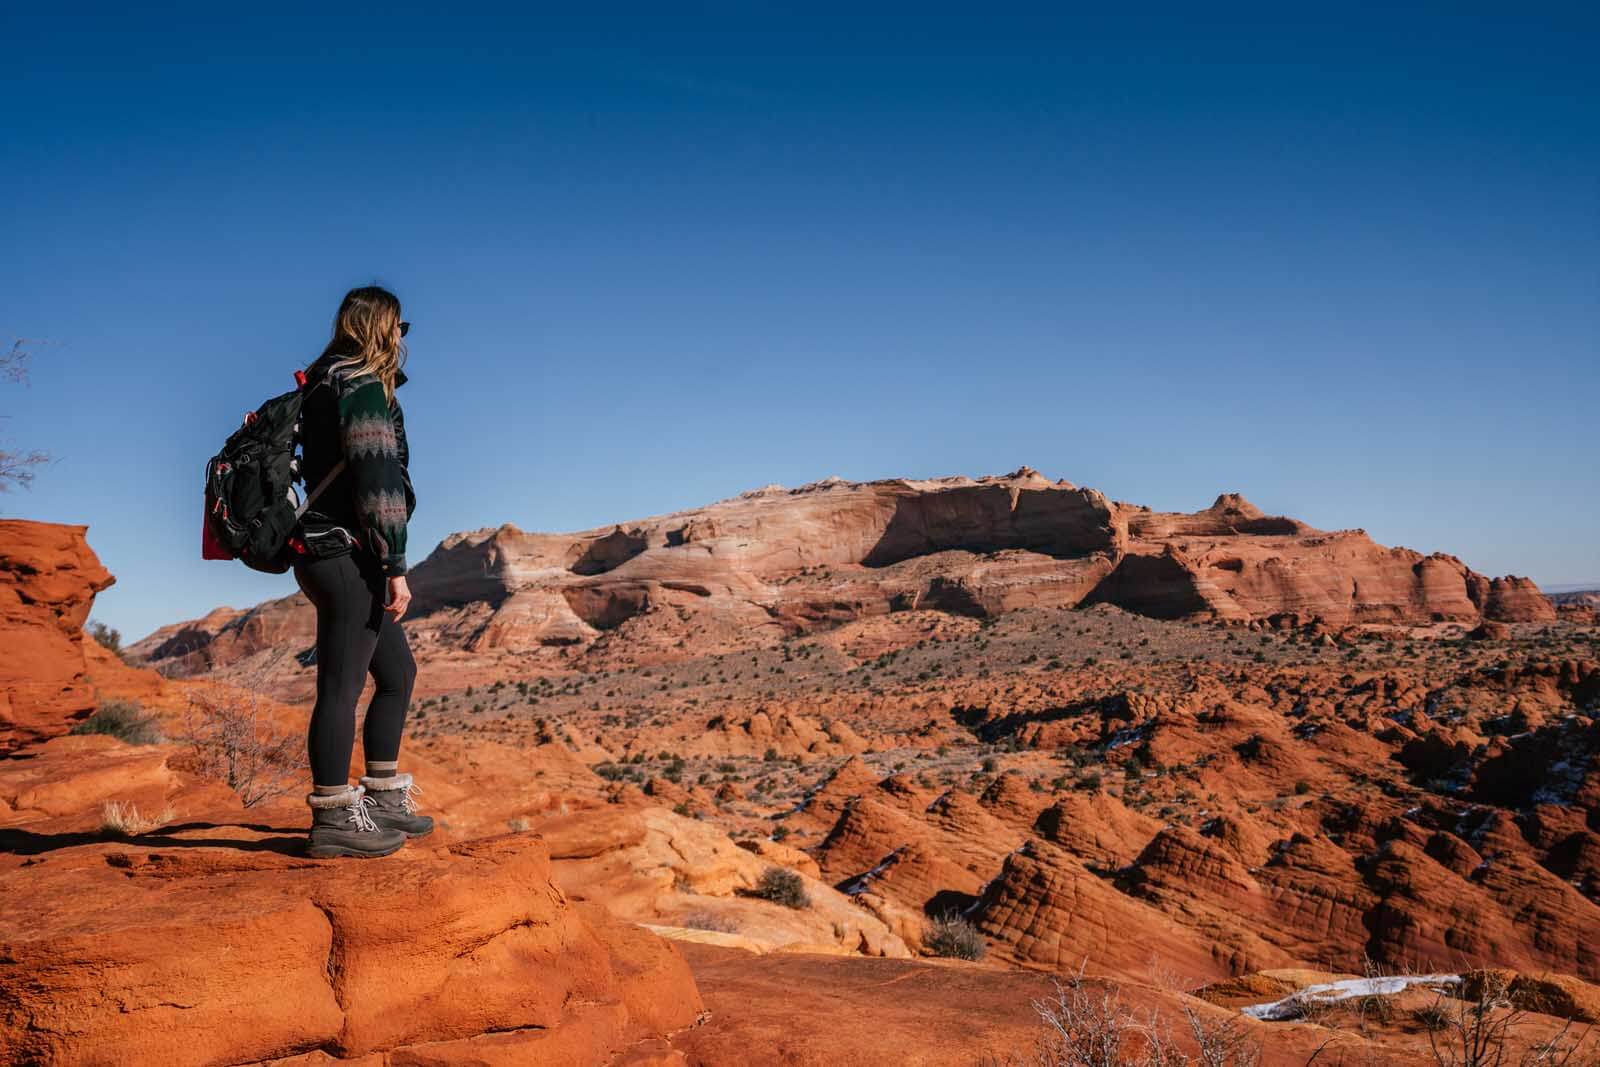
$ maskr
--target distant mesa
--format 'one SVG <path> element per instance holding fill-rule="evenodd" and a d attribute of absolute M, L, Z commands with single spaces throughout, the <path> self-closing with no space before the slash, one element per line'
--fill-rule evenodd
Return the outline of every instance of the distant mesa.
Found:
<path fill-rule="evenodd" d="M 706 506 L 568 534 L 532 533 L 511 525 L 450 535 L 412 573 L 412 632 L 420 651 L 522 652 L 548 646 L 584 646 L 611 635 L 659 649 L 739 647 L 911 608 L 990 618 L 1016 609 L 1108 605 L 1159 619 L 1268 620 L 1328 626 L 1545 621 L 1557 610 L 1530 579 L 1479 575 L 1454 556 L 1378 546 L 1362 530 L 1320 531 L 1292 518 L 1267 514 L 1238 492 L 1223 492 L 1204 511 L 1172 514 L 1122 502 L 1023 466 L 1005 475 L 854 482 L 832 477 L 793 489 L 771 484 Z M 314 628 L 309 607 L 298 594 L 241 612 L 225 610 L 162 628 L 131 647 L 130 655 L 171 675 L 202 675 L 258 656 L 271 646 L 309 646 Z"/>

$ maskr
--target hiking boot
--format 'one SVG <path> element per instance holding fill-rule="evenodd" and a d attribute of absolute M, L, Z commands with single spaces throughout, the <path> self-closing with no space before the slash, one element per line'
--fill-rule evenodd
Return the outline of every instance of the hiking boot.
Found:
<path fill-rule="evenodd" d="M 313 794 L 306 797 L 313 813 L 307 852 L 313 858 L 355 857 L 366 858 L 387 856 L 405 845 L 406 837 L 401 831 L 380 827 L 371 816 L 375 803 L 361 787 L 350 787 L 343 793 L 325 796 Z"/>
<path fill-rule="evenodd" d="M 401 831 L 409 838 L 422 837 L 432 832 L 434 825 L 432 817 L 418 814 L 414 796 L 421 789 L 414 784 L 411 774 L 397 774 L 390 777 L 363 777 L 359 780 L 373 805 L 369 810 L 370 817 L 379 827 Z"/>

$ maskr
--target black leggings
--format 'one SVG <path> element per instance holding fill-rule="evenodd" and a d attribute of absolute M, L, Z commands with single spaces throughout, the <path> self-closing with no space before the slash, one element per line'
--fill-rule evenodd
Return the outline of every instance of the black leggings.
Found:
<path fill-rule="evenodd" d="M 386 583 L 375 561 L 362 552 L 305 562 L 294 568 L 296 580 L 317 611 L 316 663 L 317 667 L 317 696 L 308 731 L 308 749 L 314 785 L 335 786 L 347 784 L 355 733 L 355 709 L 369 671 L 376 684 L 363 724 L 364 759 L 374 762 L 397 761 L 417 668 L 401 624 L 385 612 Z"/>

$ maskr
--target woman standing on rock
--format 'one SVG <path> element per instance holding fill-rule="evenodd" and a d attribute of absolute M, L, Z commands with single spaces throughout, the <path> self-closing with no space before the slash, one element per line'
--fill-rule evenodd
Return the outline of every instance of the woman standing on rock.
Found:
<path fill-rule="evenodd" d="M 399 750 L 417 668 L 400 622 L 410 601 L 405 562 L 406 525 L 416 504 L 407 469 L 409 454 L 396 388 L 405 383 L 403 338 L 408 330 L 397 297 L 380 287 L 351 290 L 339 306 L 330 343 L 306 372 L 302 432 L 305 483 L 316 487 L 331 479 L 303 518 L 300 533 L 307 551 L 293 570 L 299 586 L 316 609 L 317 696 L 307 735 L 312 777 L 309 854 L 318 858 L 383 856 L 433 829 L 432 819 L 416 814 L 412 776 L 398 772 Z M 354 787 L 348 780 L 355 735 L 355 709 L 369 672 L 377 685 L 364 717 L 363 740 L 366 773 Z"/>

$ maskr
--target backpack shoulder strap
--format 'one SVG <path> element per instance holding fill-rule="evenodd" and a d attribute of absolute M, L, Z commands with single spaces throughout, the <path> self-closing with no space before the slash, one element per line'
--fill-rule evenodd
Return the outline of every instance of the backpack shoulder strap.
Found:
<path fill-rule="evenodd" d="M 328 386 L 333 393 L 337 394 L 345 376 L 331 368 L 323 368 L 322 372 L 311 378 L 305 377 L 305 372 L 298 372 L 297 379 L 301 384 L 302 398 L 306 397 L 320 387 Z M 310 491 L 305 499 L 296 510 L 296 519 L 300 518 L 311 506 L 331 485 L 346 466 L 346 460 L 341 458 L 328 472 L 315 488 Z"/>
<path fill-rule="evenodd" d="M 329 487 L 346 466 L 346 460 L 340 459 L 329 471 L 319 483 L 308 495 L 304 501 L 296 510 L 296 518 L 301 518 L 319 496 Z"/>

